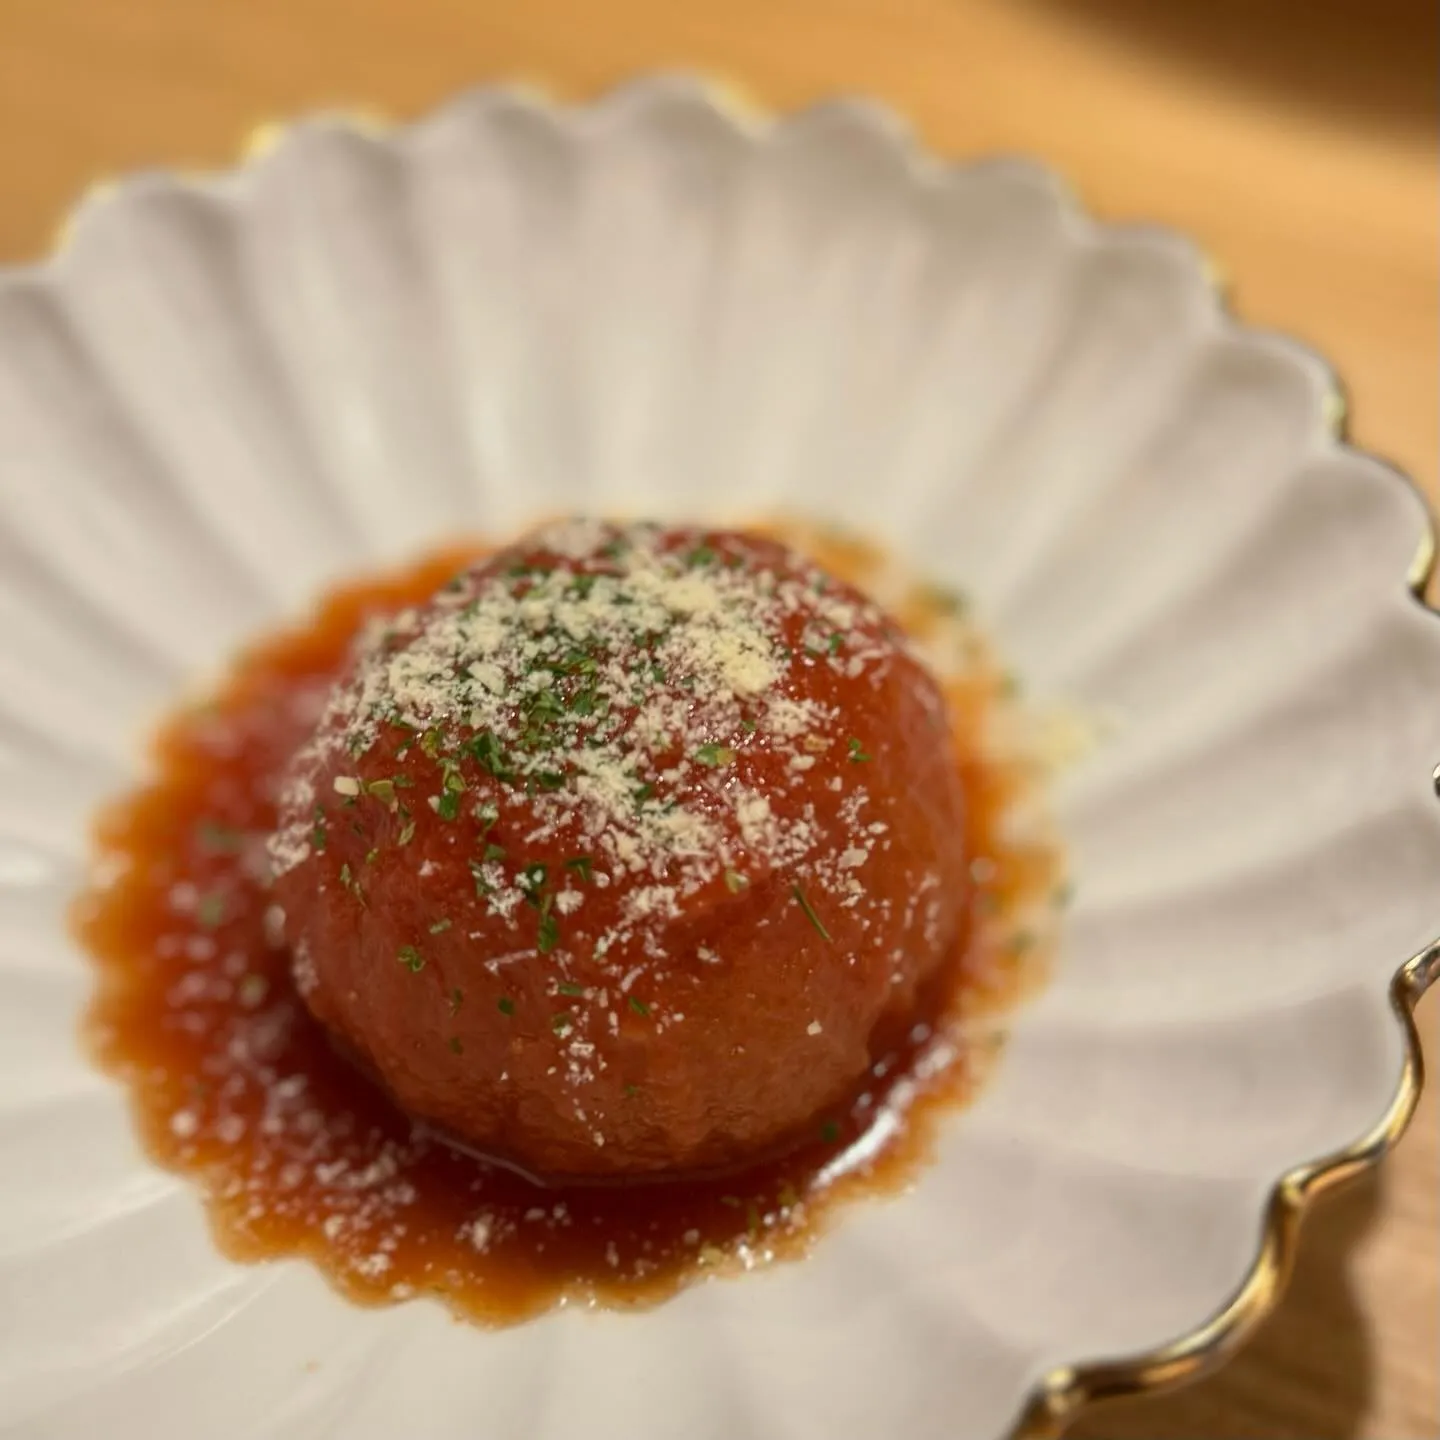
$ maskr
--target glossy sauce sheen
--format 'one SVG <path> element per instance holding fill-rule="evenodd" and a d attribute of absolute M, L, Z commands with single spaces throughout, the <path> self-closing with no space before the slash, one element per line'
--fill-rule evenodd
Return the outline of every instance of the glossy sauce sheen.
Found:
<path fill-rule="evenodd" d="M 946 685 L 967 802 L 967 841 L 975 883 L 966 936 L 941 985 L 932 987 L 914 1029 L 889 1041 L 851 1103 L 818 1125 L 813 1142 L 780 1160 L 705 1181 L 548 1188 L 454 1150 L 407 1119 L 336 1053 L 295 992 L 288 956 L 267 924 L 264 842 L 275 821 L 277 777 L 308 730 L 357 630 L 367 618 L 424 600 L 477 553 L 444 554 L 394 578 L 336 591 L 309 625 L 249 650 L 209 705 L 184 711 L 160 732 L 155 781 L 113 808 L 98 826 L 101 882 L 77 904 L 77 926 L 102 975 L 88 1030 L 101 1063 L 130 1088 L 146 1147 L 160 1164 L 193 1178 L 207 1198 L 218 1241 L 236 1259 L 308 1254 L 348 1295 L 374 1303 L 436 1293 L 462 1314 L 491 1323 L 512 1322 L 566 1299 L 625 1305 L 659 1300 L 699 1272 L 749 1267 L 802 1253 L 836 1203 L 857 1190 L 894 1188 L 921 1165 L 936 1116 L 971 1093 L 992 1048 L 975 1018 L 1007 1007 L 1035 979 L 1043 946 L 1015 917 L 1047 911 L 1058 894 L 1053 847 L 1004 841 L 1002 820 L 1030 779 L 1022 766 L 984 761 L 981 741 L 1005 687 L 990 667 Z M 833 572 L 863 585 L 866 551 L 832 543 L 816 555 Z M 900 618 L 916 628 L 931 622 L 923 608 Z"/>

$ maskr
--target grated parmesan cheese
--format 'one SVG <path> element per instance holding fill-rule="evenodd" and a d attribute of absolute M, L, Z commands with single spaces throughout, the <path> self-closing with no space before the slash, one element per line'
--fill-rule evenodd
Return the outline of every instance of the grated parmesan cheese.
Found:
<path fill-rule="evenodd" d="M 837 715 L 787 684 L 806 666 L 826 664 L 840 674 L 857 661 L 881 674 L 897 651 L 882 611 L 842 594 L 823 574 L 766 542 L 722 552 L 699 538 L 678 544 L 656 525 L 615 526 L 575 519 L 546 527 L 508 553 L 512 564 L 480 566 L 458 577 L 428 609 L 406 611 L 364 633 L 349 682 L 333 693 L 311 745 L 299 757 L 282 802 L 288 821 L 269 844 L 276 876 L 311 859 L 317 831 L 312 818 L 317 778 L 341 756 L 359 758 L 402 735 L 428 748 L 441 783 L 420 801 L 441 820 L 471 806 L 469 773 L 476 767 L 526 794 L 533 846 L 577 833 L 594 858 L 593 883 L 602 888 L 618 877 L 640 877 L 613 932 L 596 938 L 597 956 L 678 914 L 680 902 L 723 874 L 784 869 L 817 880 L 822 836 L 812 811 L 782 821 L 752 774 L 748 755 L 772 756 L 801 774 L 832 744 L 841 744 Z M 474 868 L 492 916 L 516 923 L 530 894 L 506 865 L 477 857 Z M 551 897 L 549 915 L 568 918 L 584 903 L 580 889 L 566 886 Z M 343 772 L 331 784 L 347 804 L 366 793 L 359 777 Z"/>

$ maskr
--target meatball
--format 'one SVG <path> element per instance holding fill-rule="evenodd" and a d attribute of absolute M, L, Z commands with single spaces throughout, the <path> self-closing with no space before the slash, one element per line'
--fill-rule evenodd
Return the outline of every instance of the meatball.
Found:
<path fill-rule="evenodd" d="M 602 1179 L 703 1171 L 733 1165 L 812 1136 L 819 1114 L 848 1096 L 871 1062 L 871 1037 L 913 1015 L 919 987 L 944 964 L 961 928 L 967 881 L 962 798 L 942 695 L 889 618 L 864 596 L 776 541 L 742 532 L 569 521 L 545 528 L 459 575 L 425 606 L 401 613 L 363 638 L 286 777 L 270 856 L 299 988 L 312 1012 L 406 1110 L 473 1148 L 541 1176 Z"/>

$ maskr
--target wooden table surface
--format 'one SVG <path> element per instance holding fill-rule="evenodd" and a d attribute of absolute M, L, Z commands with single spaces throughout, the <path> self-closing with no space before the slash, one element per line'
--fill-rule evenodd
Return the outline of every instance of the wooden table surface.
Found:
<path fill-rule="evenodd" d="M 1437 56 L 1436 11 L 1431 1 L 1196 0 L 573 0 L 0 0 L 0 262 L 37 256 L 83 185 L 143 165 L 225 165 L 253 123 L 327 104 L 367 105 L 408 116 L 481 77 L 526 77 L 580 95 L 647 68 L 677 66 L 726 74 L 781 108 L 836 91 L 868 91 L 906 110 L 931 144 L 953 154 L 1034 151 L 1061 167 L 1100 214 L 1165 221 L 1189 230 L 1223 264 L 1244 317 L 1303 336 L 1333 360 L 1351 393 L 1354 437 L 1399 463 L 1437 494 Z M 1245 1351 L 1217 1375 L 1181 1391 L 1092 1413 L 1075 1432 L 1089 1440 L 1432 1439 L 1440 1426 L 1440 1128 L 1434 1091 L 1384 1171 L 1315 1207 L 1287 1300 Z M 1440 1001 L 1420 1011 L 1430 1054 L 1440 1054 Z"/>

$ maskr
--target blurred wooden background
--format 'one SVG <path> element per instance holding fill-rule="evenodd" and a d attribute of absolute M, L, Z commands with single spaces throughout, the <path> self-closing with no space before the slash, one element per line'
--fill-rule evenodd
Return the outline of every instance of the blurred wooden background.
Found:
<path fill-rule="evenodd" d="M 70 203 L 86 183 L 139 165 L 226 165 L 253 123 L 324 105 L 366 105 L 409 116 L 478 78 L 523 76 L 580 96 L 649 67 L 676 66 L 725 74 L 780 108 L 839 91 L 867 91 L 903 108 L 932 145 L 951 154 L 1034 151 L 1067 172 L 1091 206 L 1105 216 L 1165 221 L 1190 231 L 1227 271 L 1242 316 L 1305 338 L 1332 359 L 1348 386 L 1356 440 L 1402 465 L 1436 496 L 1440 215 L 1437 191 L 1437 8 L 1427 0 L 926 0 L 245 0 L 0 0 L 0 262 L 39 256 Z M 1246 1351 L 1220 1373 L 1184 1391 L 1092 1414 L 1076 1432 L 1088 1440 L 1434 1440 L 1440 1426 L 1440 1129 L 1433 1089 L 1410 1134 L 1380 1174 L 1320 1204 L 1309 1221 L 1289 1298 Z M 1421 1010 L 1431 1056 L 1440 1054 L 1440 1001 Z"/>

